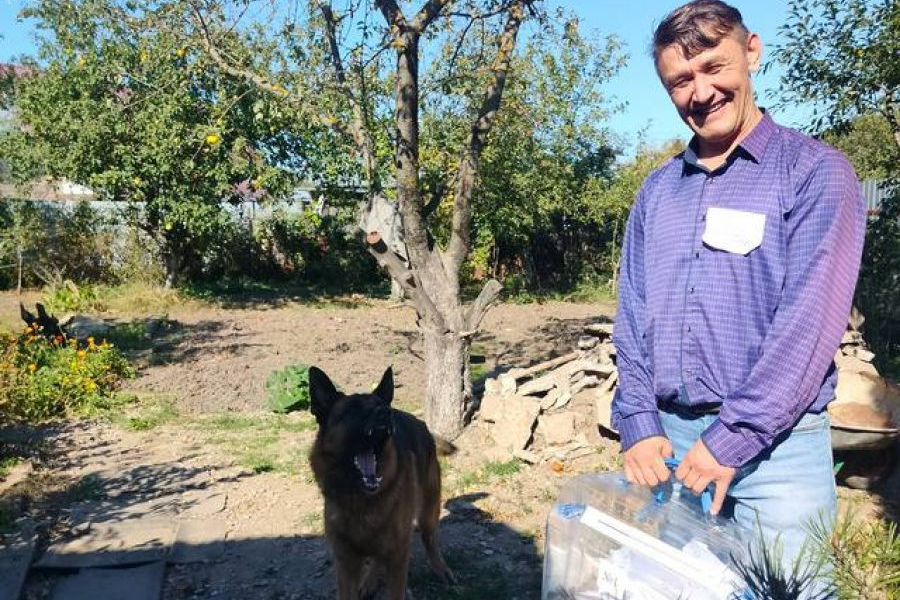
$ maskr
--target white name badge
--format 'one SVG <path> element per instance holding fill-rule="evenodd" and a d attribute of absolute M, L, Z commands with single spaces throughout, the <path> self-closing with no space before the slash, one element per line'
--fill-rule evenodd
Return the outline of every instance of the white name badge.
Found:
<path fill-rule="evenodd" d="M 738 254 L 745 255 L 761 245 L 763 239 L 766 214 L 718 207 L 708 207 L 706 215 L 706 222 L 702 240 L 708 246 L 728 252 Z"/>

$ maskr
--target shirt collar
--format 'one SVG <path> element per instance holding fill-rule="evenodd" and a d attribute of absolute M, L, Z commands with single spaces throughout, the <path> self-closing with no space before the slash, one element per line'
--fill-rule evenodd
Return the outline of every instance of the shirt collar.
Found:
<path fill-rule="evenodd" d="M 730 163 L 732 156 L 741 150 L 753 161 L 759 163 L 770 138 L 777 126 L 765 109 L 761 109 L 763 116 L 746 137 L 736 147 L 726 164 Z M 689 143 L 683 154 L 684 164 L 706 171 L 707 169 L 700 164 L 696 151 L 696 136 L 694 136 Z"/>

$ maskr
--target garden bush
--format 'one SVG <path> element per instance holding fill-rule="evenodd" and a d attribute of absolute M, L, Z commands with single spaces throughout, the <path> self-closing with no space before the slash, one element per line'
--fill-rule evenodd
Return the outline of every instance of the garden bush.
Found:
<path fill-rule="evenodd" d="M 39 327 L 29 325 L 20 335 L 8 334 L 0 335 L 0 423 L 21 419 L 32 423 L 103 407 L 117 388 L 122 379 L 135 376 L 133 368 L 118 350 L 103 339 L 99 344 L 91 336 L 82 343 L 60 337 L 49 339 L 43 335 Z"/>

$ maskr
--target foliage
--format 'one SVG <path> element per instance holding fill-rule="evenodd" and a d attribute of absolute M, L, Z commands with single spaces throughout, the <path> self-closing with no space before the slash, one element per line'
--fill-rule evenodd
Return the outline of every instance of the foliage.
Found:
<path fill-rule="evenodd" d="M 820 548 L 823 555 L 833 566 L 831 574 L 840 598 L 844 600 L 900 600 L 900 534 L 895 523 L 878 520 L 866 521 L 848 511 L 836 524 L 834 531 L 830 533 L 819 523 L 813 530 L 813 536 Z"/>
<path fill-rule="evenodd" d="M 824 138 L 846 151 L 861 176 L 881 179 L 894 193 L 883 202 L 877 217 L 870 220 L 855 303 L 867 318 L 866 335 L 881 362 L 891 364 L 900 353 L 900 330 L 896 300 L 900 293 L 900 173 L 900 60 L 900 4 L 892 0 L 791 0 L 789 7 L 789 18 L 779 30 L 784 41 L 774 49 L 774 60 L 785 68 L 778 93 L 779 106 L 797 102 L 811 105 L 816 112 L 809 128 L 813 133 L 825 133 Z"/>
<path fill-rule="evenodd" d="M 107 401 L 122 379 L 135 376 L 133 369 L 119 351 L 104 340 L 98 345 L 91 336 L 83 346 L 72 340 L 66 341 L 61 338 L 48 340 L 39 329 L 29 325 L 21 335 L 4 334 L 0 340 L 0 413 L 3 419 L 23 419 L 37 422 L 98 406 Z"/>
<path fill-rule="evenodd" d="M 376 284 L 384 279 L 374 260 L 351 232 L 354 228 L 351 216 L 346 211 L 332 215 L 321 215 L 311 209 L 299 212 L 274 211 L 269 217 L 262 219 L 255 233 L 255 242 L 259 252 L 267 262 L 269 270 L 274 276 L 287 276 L 298 281 L 314 282 L 320 285 L 342 291 L 358 290 Z"/>
<path fill-rule="evenodd" d="M 0 267 L 0 289 L 13 287 L 17 284 L 19 252 L 23 265 L 22 282 L 24 286 L 34 286 L 42 284 L 61 285 L 65 279 L 80 281 L 115 281 L 114 254 L 124 245 L 117 242 L 115 231 L 115 217 L 93 209 L 85 201 L 72 207 L 50 202 L 24 202 L 5 201 L 0 204 Z"/>
<path fill-rule="evenodd" d="M 880 113 L 890 124 L 896 137 L 898 130 L 898 87 L 900 83 L 900 63 L 896 58 L 900 53 L 900 4 L 892 0 L 790 0 L 788 11 L 789 17 L 779 29 L 783 42 L 774 47 L 774 62 L 783 66 L 778 107 L 793 103 L 809 104 L 816 110 L 809 128 L 814 132 L 850 126 L 857 116 Z"/>
<path fill-rule="evenodd" d="M 884 368 L 894 364 L 900 355 L 900 303 L 896 302 L 900 294 L 900 177 L 892 186 L 892 195 L 883 201 L 877 216 L 869 223 L 860 276 L 854 301 L 866 318 L 863 330 L 866 338 L 875 352 L 879 367 Z M 898 377 L 900 373 L 888 371 L 884 373 Z"/>
<path fill-rule="evenodd" d="M 266 382 L 266 386 L 268 393 L 268 407 L 276 413 L 284 413 L 299 410 L 306 410 L 310 404 L 308 375 L 309 365 L 289 365 L 270 374 Z"/>
<path fill-rule="evenodd" d="M 70 280 L 66 279 L 61 284 L 53 283 L 45 287 L 43 295 L 44 304 L 51 313 L 74 312 L 99 312 L 105 310 L 105 305 L 101 300 L 100 288 L 89 284 L 79 286 Z"/>
<path fill-rule="evenodd" d="M 884 181 L 898 175 L 898 165 L 900 165 L 900 145 L 895 142 L 889 122 L 881 114 L 868 114 L 856 118 L 846 127 L 826 131 L 823 135 L 823 140 L 841 151 L 847 156 L 861 180 Z"/>
<path fill-rule="evenodd" d="M 90 0 L 53 1 L 34 0 L 22 14 L 37 19 L 39 28 L 46 33 L 40 48 L 40 72 L 17 80 L 15 94 L 19 127 L 0 138 L 0 157 L 8 160 L 16 180 L 25 183 L 40 175 L 64 177 L 87 185 L 103 198 L 128 202 L 134 209 L 129 216 L 156 240 L 165 259 L 170 283 L 180 274 L 199 270 L 198 257 L 222 224 L 222 203 L 283 194 L 294 178 L 276 163 L 297 141 L 284 131 L 303 132 L 303 127 L 292 121 L 292 114 L 279 99 L 215 69 L 204 57 L 185 45 L 176 32 L 150 31 L 128 7 Z M 239 38 L 231 39 L 235 53 L 248 51 Z"/>
<path fill-rule="evenodd" d="M 597 253 L 598 230 L 605 230 L 605 225 L 586 216 L 593 197 L 588 190 L 589 186 L 601 187 L 610 175 L 617 150 L 604 126 L 609 113 L 619 108 L 603 91 L 603 86 L 624 65 L 625 55 L 618 38 L 585 35 L 579 28 L 577 19 L 547 19 L 514 59 L 504 94 L 503 105 L 482 158 L 479 185 L 474 197 L 474 247 L 464 274 L 471 283 L 490 277 L 503 278 L 508 292 L 572 283 L 590 274 Z M 444 60 L 435 61 L 435 78 L 453 76 L 454 86 L 424 101 L 421 163 L 426 194 L 437 207 L 430 220 L 437 239 L 444 244 L 449 237 L 455 190 L 447 183 L 458 166 L 457 151 L 468 132 L 467 114 L 480 99 L 478 94 L 486 73 L 478 67 L 481 51 L 476 43 L 458 50 L 453 42 L 441 49 Z M 455 55 L 456 69 L 451 74 L 443 71 Z"/>

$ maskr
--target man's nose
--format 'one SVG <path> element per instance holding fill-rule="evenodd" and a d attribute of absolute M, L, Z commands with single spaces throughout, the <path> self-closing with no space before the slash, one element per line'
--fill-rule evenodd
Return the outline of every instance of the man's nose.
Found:
<path fill-rule="evenodd" d="M 693 101 L 697 104 L 705 105 L 713 101 L 715 94 L 715 90 L 710 79 L 702 74 L 698 74 L 694 80 Z"/>

